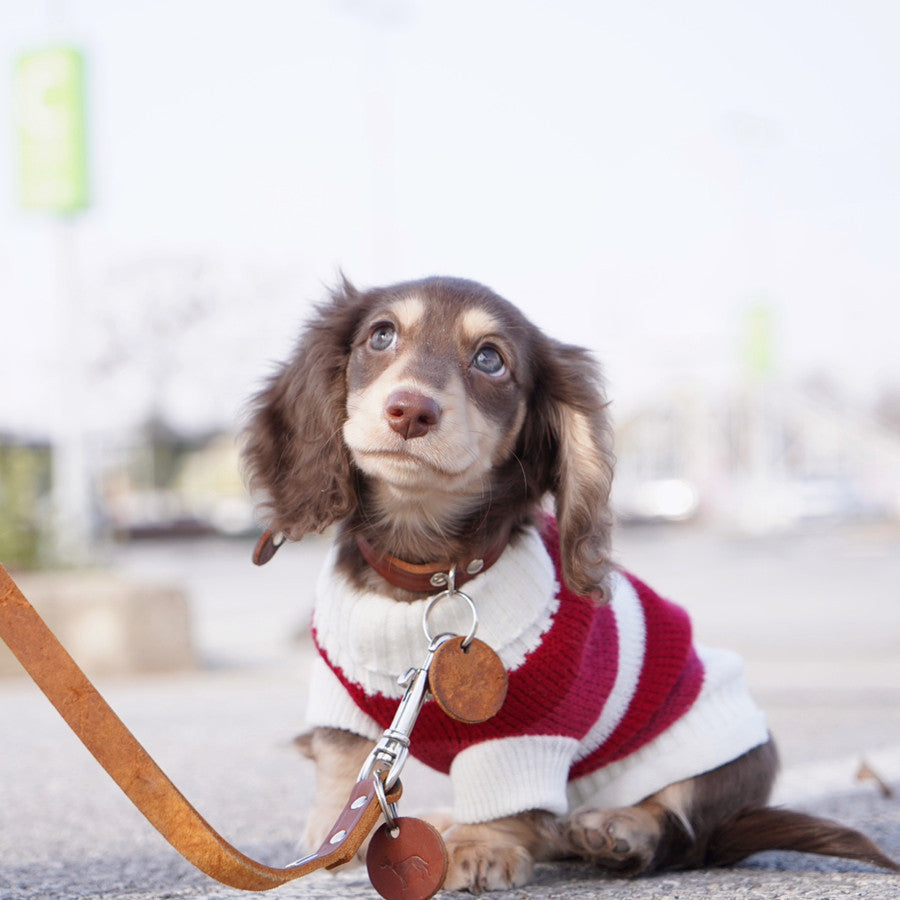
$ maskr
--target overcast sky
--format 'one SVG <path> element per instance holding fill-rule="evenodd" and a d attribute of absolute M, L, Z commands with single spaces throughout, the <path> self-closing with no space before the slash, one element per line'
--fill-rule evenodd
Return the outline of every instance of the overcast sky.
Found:
<path fill-rule="evenodd" d="M 9 74 L 15 55 L 61 37 L 78 43 L 88 54 L 94 206 L 67 229 L 16 207 L 10 81 L 0 87 L 0 429 L 52 429 L 65 358 L 81 346 L 91 368 L 81 404 L 92 429 L 138 422 L 155 403 L 181 425 L 231 424 L 243 399 L 293 340 L 297 325 L 340 267 L 361 286 L 439 273 L 476 278 L 519 304 L 551 334 L 592 347 L 606 364 L 614 400 L 623 408 L 681 381 L 722 385 L 741 378 L 741 324 L 747 305 L 763 300 L 776 314 L 779 375 L 790 381 L 819 371 L 865 399 L 884 383 L 900 384 L 897 337 L 900 326 L 900 4 L 889 0 L 633 0 L 627 3 L 598 0 L 290 0 L 145 2 L 0 0 L 0 51 Z M 52 272 L 68 243 L 74 247 L 79 328 L 59 327 L 62 298 Z M 167 320 L 182 279 L 203 296 L 186 326 Z M 171 261 L 199 260 L 187 277 Z"/>

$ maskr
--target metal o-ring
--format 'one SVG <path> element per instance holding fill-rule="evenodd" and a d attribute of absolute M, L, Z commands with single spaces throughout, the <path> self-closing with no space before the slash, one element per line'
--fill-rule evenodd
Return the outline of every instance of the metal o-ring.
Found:
<path fill-rule="evenodd" d="M 435 605 L 442 600 L 451 596 L 457 596 L 463 598 L 468 605 L 472 614 L 472 625 L 462 644 L 462 648 L 468 648 L 474 638 L 478 625 L 478 613 L 474 602 L 468 594 L 456 589 L 448 589 L 437 594 L 428 601 L 423 617 L 423 629 L 429 644 L 433 644 L 436 639 L 432 634 L 428 624 L 428 617 Z"/>
<path fill-rule="evenodd" d="M 386 797 L 384 783 L 380 777 L 376 776 L 374 783 L 375 793 L 382 810 L 388 829 L 393 830 L 396 824 L 397 810 L 396 803 L 389 803 Z"/>

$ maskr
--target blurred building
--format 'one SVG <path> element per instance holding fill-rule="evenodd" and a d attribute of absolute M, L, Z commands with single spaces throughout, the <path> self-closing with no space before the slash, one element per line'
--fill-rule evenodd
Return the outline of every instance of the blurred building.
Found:
<path fill-rule="evenodd" d="M 636 409 L 616 424 L 617 470 L 613 501 L 623 521 L 663 519 L 678 520 L 700 517 L 712 524 L 756 532 L 786 528 L 812 521 L 842 521 L 866 518 L 900 519 L 900 433 L 876 422 L 872 416 L 837 400 L 774 384 L 763 384 L 718 394 L 687 390 L 660 394 L 657 401 Z"/>
<path fill-rule="evenodd" d="M 242 480 L 236 439 L 231 433 L 215 433 L 202 437 L 189 439 L 157 422 L 147 426 L 138 440 L 125 441 L 107 447 L 107 466 L 98 481 L 106 530 L 121 539 L 178 535 L 183 536 L 211 534 L 237 535 L 250 531 L 254 524 L 252 507 Z"/>

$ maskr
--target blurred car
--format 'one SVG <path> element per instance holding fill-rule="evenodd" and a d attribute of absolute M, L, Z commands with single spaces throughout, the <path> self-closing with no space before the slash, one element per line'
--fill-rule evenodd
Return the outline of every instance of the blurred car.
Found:
<path fill-rule="evenodd" d="M 692 519 L 699 511 L 699 491 L 690 481 L 679 478 L 660 478 L 634 482 L 614 483 L 612 495 L 612 504 L 620 520 L 624 522 L 683 522 Z"/>

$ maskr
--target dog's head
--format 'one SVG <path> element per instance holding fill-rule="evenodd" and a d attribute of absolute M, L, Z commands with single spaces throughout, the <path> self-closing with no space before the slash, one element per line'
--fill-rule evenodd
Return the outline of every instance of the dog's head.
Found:
<path fill-rule="evenodd" d="M 601 594 L 609 562 L 610 518 L 608 499 L 613 469 L 609 430 L 600 374 L 586 351 L 549 339 L 511 304 L 478 283 L 456 279 L 432 278 L 359 293 L 345 280 L 304 329 L 294 353 L 256 397 L 246 433 L 245 456 L 252 489 L 262 497 L 270 527 L 294 539 L 353 517 L 382 532 L 443 534 L 457 541 L 467 533 L 522 522 L 548 492 L 555 496 L 564 571 L 569 586 L 582 593 Z"/>

